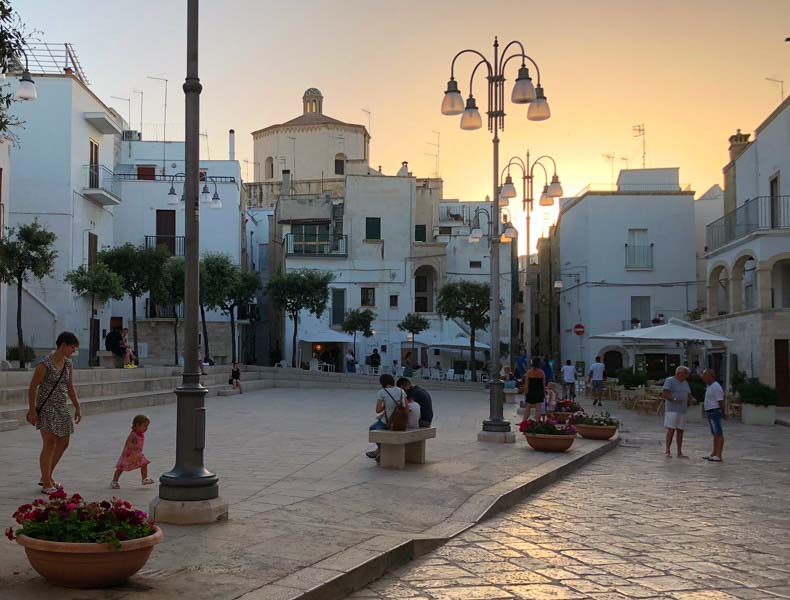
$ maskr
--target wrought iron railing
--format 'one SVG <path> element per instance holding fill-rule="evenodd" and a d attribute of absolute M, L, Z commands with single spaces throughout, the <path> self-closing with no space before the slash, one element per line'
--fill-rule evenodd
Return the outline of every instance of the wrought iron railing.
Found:
<path fill-rule="evenodd" d="M 286 255 L 314 256 L 347 256 L 347 246 L 348 236 L 314 235 L 287 234 L 285 239 Z"/>
<path fill-rule="evenodd" d="M 161 246 L 167 248 L 172 256 L 183 257 L 185 240 L 184 236 L 166 235 L 145 235 L 145 249 L 152 249 Z"/>
<path fill-rule="evenodd" d="M 185 175 L 170 175 L 133 173 L 115 173 L 113 178 L 123 181 L 163 181 L 176 183 L 185 181 Z M 232 176 L 210 176 L 211 181 L 215 181 L 218 183 L 235 183 L 236 179 Z M 201 183 L 206 179 L 201 177 Z"/>
<path fill-rule="evenodd" d="M 790 196 L 759 196 L 747 201 L 743 205 L 728 213 L 706 226 L 706 235 L 707 251 L 713 251 L 733 241 L 758 230 L 766 230 L 790 228 Z"/>
<path fill-rule="evenodd" d="M 625 244 L 625 269 L 653 269 L 653 244 L 647 245 L 633 245 Z"/>
<path fill-rule="evenodd" d="M 120 186 L 112 170 L 103 165 L 97 164 L 91 164 L 89 165 L 84 165 L 85 176 L 84 183 L 86 189 L 100 189 L 110 193 L 119 198 L 120 198 Z"/>
<path fill-rule="evenodd" d="M 468 205 L 461 204 L 457 205 L 440 205 L 439 210 L 439 221 L 442 223 L 456 223 L 469 224 L 472 219 L 472 208 Z"/>
<path fill-rule="evenodd" d="M 169 304 L 161 304 L 156 302 L 156 300 L 149 297 L 145 302 L 145 312 L 146 318 L 153 319 L 175 319 L 176 317 L 183 320 L 184 314 L 184 307 L 183 303 L 177 305 Z"/>

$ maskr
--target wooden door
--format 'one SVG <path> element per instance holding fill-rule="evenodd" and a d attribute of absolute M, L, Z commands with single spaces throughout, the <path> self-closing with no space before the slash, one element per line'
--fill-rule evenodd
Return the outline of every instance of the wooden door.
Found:
<path fill-rule="evenodd" d="M 90 141 L 89 154 L 89 183 L 88 187 L 94 189 L 99 187 L 99 144 L 95 141 L 91 139 Z"/>
<path fill-rule="evenodd" d="M 790 406 L 790 340 L 786 339 L 775 339 L 775 381 L 779 396 L 779 404 L 783 406 Z"/>
<path fill-rule="evenodd" d="M 156 210 L 156 242 L 157 246 L 163 245 L 169 249 L 171 255 L 175 255 L 176 245 L 175 240 L 176 215 L 175 210 Z"/>

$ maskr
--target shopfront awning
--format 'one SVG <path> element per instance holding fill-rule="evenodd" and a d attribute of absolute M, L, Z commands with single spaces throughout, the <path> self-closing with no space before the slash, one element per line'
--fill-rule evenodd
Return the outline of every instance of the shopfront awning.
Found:
<path fill-rule="evenodd" d="M 306 333 L 299 333 L 299 342 L 316 343 L 353 343 L 353 337 L 350 335 L 342 332 L 331 330 L 323 330 L 325 331 Z M 362 336 L 358 336 L 360 339 Z"/>

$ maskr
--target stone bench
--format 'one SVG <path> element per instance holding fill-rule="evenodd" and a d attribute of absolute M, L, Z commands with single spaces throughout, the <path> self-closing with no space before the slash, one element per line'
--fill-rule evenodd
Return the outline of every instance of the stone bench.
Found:
<path fill-rule="evenodd" d="M 377 430 L 369 431 L 369 442 L 381 444 L 381 450 L 380 465 L 385 468 L 403 469 L 406 462 L 421 464 L 425 464 L 425 440 L 436 437 L 436 428 L 422 428 L 418 429 L 410 429 L 403 431 Z"/>
<path fill-rule="evenodd" d="M 113 352 L 105 350 L 99 350 L 96 354 L 100 368 L 123 368 L 123 356 L 116 356 Z"/>

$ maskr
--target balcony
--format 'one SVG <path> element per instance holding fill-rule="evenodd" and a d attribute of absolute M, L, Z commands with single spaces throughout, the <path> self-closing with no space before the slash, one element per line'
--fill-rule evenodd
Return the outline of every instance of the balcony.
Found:
<path fill-rule="evenodd" d="M 708 252 L 716 250 L 733 241 L 760 230 L 768 231 L 790 228 L 790 196 L 759 196 L 747 201 L 741 206 L 706 226 L 706 240 Z"/>
<path fill-rule="evenodd" d="M 183 303 L 177 305 L 169 304 L 160 304 L 150 297 L 145 299 L 145 318 L 150 319 L 184 319 L 184 307 Z"/>
<path fill-rule="evenodd" d="M 184 236 L 166 235 L 145 235 L 145 249 L 152 249 L 160 246 L 164 246 L 170 252 L 171 256 L 184 257 L 185 240 Z"/>
<path fill-rule="evenodd" d="M 328 235 L 309 235 L 287 234 L 285 238 L 286 255 L 291 256 L 341 257 L 346 257 L 348 253 L 347 248 L 348 236 L 346 235 L 335 237 Z"/>
<path fill-rule="evenodd" d="M 633 245 L 625 244 L 625 268 L 631 270 L 653 270 L 653 244 L 647 245 Z"/>
<path fill-rule="evenodd" d="M 112 171 L 108 168 L 102 165 L 84 165 L 85 176 L 85 186 L 82 191 L 83 195 L 103 206 L 112 206 L 119 205 L 121 202 L 119 182 Z"/>
<path fill-rule="evenodd" d="M 460 225 L 468 225 L 472 222 L 473 216 L 473 209 L 468 205 L 461 204 L 457 205 L 440 205 L 439 210 L 439 219 L 440 223 L 450 223 Z"/>

